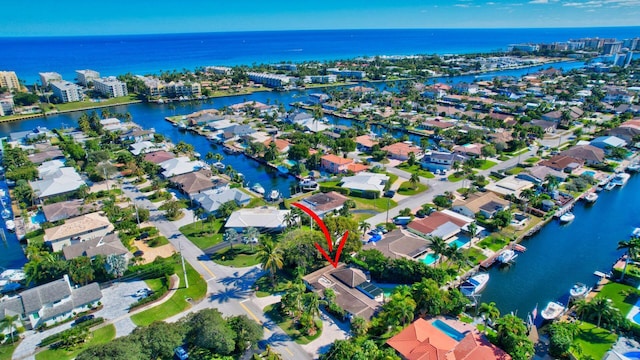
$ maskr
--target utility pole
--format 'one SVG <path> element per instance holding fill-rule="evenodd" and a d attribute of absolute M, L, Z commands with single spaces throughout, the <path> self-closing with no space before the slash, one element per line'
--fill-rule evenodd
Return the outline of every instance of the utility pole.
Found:
<path fill-rule="evenodd" d="M 187 274 L 185 266 L 184 258 L 182 252 L 181 246 L 181 242 L 179 242 L 179 248 L 182 264 L 183 273 L 184 273 L 185 288 L 188 288 L 189 286 L 188 281 Z"/>
<path fill-rule="evenodd" d="M 389 223 L 389 212 L 390 202 L 390 198 L 388 198 L 387 204 L 386 219 L 386 223 Z"/>
<path fill-rule="evenodd" d="M 134 201 L 134 207 L 136 215 L 136 219 L 137 219 L 138 226 L 140 226 L 139 214 L 138 213 L 137 205 Z"/>

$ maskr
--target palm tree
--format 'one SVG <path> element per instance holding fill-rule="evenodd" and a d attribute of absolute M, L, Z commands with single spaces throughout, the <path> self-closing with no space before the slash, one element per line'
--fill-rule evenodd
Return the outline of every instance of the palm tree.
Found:
<path fill-rule="evenodd" d="M 205 160 L 206 160 L 210 161 L 215 159 L 215 154 L 212 152 L 207 152 L 207 154 L 205 156 Z"/>
<path fill-rule="evenodd" d="M 239 235 L 237 231 L 236 230 L 232 228 L 228 228 L 225 232 L 223 236 L 224 240 L 225 241 L 229 242 L 231 249 L 233 249 L 233 243 L 237 241 L 239 239 Z"/>
<path fill-rule="evenodd" d="M 368 231 L 371 227 L 371 224 L 370 224 L 364 220 L 359 223 L 358 228 L 362 233 L 362 237 L 364 238 L 364 236 Z"/>
<path fill-rule="evenodd" d="M 272 279 L 272 283 L 275 287 L 275 274 L 277 270 L 283 268 L 283 253 L 281 248 L 277 244 L 270 240 L 262 242 L 258 249 L 257 257 L 263 268 L 269 271 Z"/>
<path fill-rule="evenodd" d="M 611 318 L 615 312 L 615 308 L 611 305 L 611 300 L 607 298 L 596 297 L 591 300 L 588 304 L 588 309 L 589 317 L 597 317 L 597 327 L 600 327 L 602 317 Z"/>
<path fill-rule="evenodd" d="M 628 241 L 620 241 L 618 244 L 617 250 L 625 249 L 627 253 L 625 260 L 625 264 L 620 281 L 624 280 L 624 277 L 626 273 L 627 266 L 630 259 L 635 259 L 637 256 L 640 249 L 640 238 L 634 236 Z"/>
<path fill-rule="evenodd" d="M 202 217 L 206 212 L 202 207 L 198 206 L 193 212 L 196 223 L 198 220 L 202 220 Z M 204 221 L 201 221 L 201 228 L 205 227 L 204 226 Z"/>
<path fill-rule="evenodd" d="M 551 174 L 548 174 L 545 178 L 546 183 L 546 187 L 548 191 L 551 191 L 556 188 L 559 184 L 560 183 L 557 177 Z"/>
<path fill-rule="evenodd" d="M 437 236 L 433 236 L 432 238 L 431 236 L 431 243 L 430 247 L 434 254 L 437 258 L 437 263 L 440 264 L 442 257 L 447 250 L 448 247 L 446 243 L 442 238 Z"/>
<path fill-rule="evenodd" d="M 251 245 L 251 249 L 253 250 L 253 245 L 259 238 L 260 234 L 258 230 L 254 227 L 250 226 L 245 229 L 245 235 Z"/>
<path fill-rule="evenodd" d="M 1 320 L 0 321 L 0 329 L 6 330 L 8 329 L 10 337 L 11 337 L 11 342 L 14 343 L 15 322 L 19 320 L 19 314 L 13 315 L 5 314 L 5 317 Z"/>
<path fill-rule="evenodd" d="M 489 332 L 488 331 L 488 323 L 489 321 L 493 322 L 500 317 L 500 311 L 497 306 L 495 302 L 485 303 L 484 302 L 480 304 L 479 313 L 483 316 L 485 329 L 485 333 Z"/>
<path fill-rule="evenodd" d="M 526 214 L 528 206 L 527 205 L 530 199 L 531 200 L 534 196 L 535 198 L 535 194 L 534 190 L 530 189 L 526 189 L 522 191 L 519 196 L 520 199 L 523 200 L 524 206 L 524 210 Z"/>
<path fill-rule="evenodd" d="M 461 267 L 468 263 L 468 256 L 464 253 L 459 250 L 457 244 L 453 244 L 453 246 L 449 246 L 445 253 L 447 257 L 449 263 L 453 265 L 458 265 L 458 271 L 460 271 Z"/>
<path fill-rule="evenodd" d="M 420 179 L 418 174 L 416 173 L 412 173 L 410 178 L 409 181 L 413 189 L 416 189 L 418 184 L 420 183 Z"/>
<path fill-rule="evenodd" d="M 473 240 L 475 237 L 477 233 L 478 229 L 477 223 L 474 221 L 467 226 L 470 236 L 469 247 L 470 249 L 473 244 Z"/>
<path fill-rule="evenodd" d="M 214 154 L 214 159 L 216 162 L 220 162 L 224 158 L 221 154 L 217 153 Z"/>
<path fill-rule="evenodd" d="M 297 222 L 297 218 L 296 214 L 292 211 L 291 211 L 284 215 L 284 222 L 285 222 L 288 229 L 292 228 L 296 223 Z"/>

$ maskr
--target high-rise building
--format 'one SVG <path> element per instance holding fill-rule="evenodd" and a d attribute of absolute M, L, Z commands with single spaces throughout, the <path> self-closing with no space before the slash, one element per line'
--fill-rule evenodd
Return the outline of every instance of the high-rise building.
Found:
<path fill-rule="evenodd" d="M 603 44 L 602 49 L 602 54 L 605 55 L 612 55 L 618 53 L 622 48 L 622 42 L 620 41 L 608 41 Z"/>
<path fill-rule="evenodd" d="M 0 87 L 3 87 L 8 89 L 9 90 L 17 89 L 19 90 L 20 89 L 20 85 L 17 77 L 15 72 L 13 71 L 0 71 Z"/>
<path fill-rule="evenodd" d="M 70 82 L 62 80 L 63 81 L 52 81 L 48 84 L 50 85 L 54 95 L 58 97 L 63 103 L 81 101 L 84 97 L 80 87 Z"/>
<path fill-rule="evenodd" d="M 113 76 L 108 77 L 96 79 L 93 80 L 94 86 L 94 90 L 108 97 L 118 97 L 127 96 L 128 94 L 126 83 L 119 80 Z"/>
<path fill-rule="evenodd" d="M 100 78 L 100 73 L 96 71 L 87 69 L 83 70 L 76 70 L 76 78 L 78 82 L 79 83 L 86 87 L 87 86 L 92 82 L 95 80 Z"/>
<path fill-rule="evenodd" d="M 44 87 L 48 87 L 52 81 L 62 81 L 62 77 L 63 76 L 58 73 L 54 72 L 41 72 L 39 74 L 42 86 Z"/>

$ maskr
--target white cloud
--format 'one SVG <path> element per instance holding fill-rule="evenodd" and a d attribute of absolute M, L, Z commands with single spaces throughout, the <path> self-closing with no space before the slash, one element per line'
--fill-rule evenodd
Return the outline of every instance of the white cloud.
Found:
<path fill-rule="evenodd" d="M 486 5 L 494 5 L 497 3 L 493 2 L 487 2 Z"/>
<path fill-rule="evenodd" d="M 533 0 L 529 1 L 529 4 L 548 4 L 549 2 L 549 0 Z"/>
<path fill-rule="evenodd" d="M 468 8 L 469 6 L 470 5 L 464 4 L 454 4 L 455 7 Z"/>
<path fill-rule="evenodd" d="M 612 8 L 629 7 L 633 7 L 640 6 L 640 0 L 592 0 L 588 1 L 580 2 L 576 1 L 566 2 L 561 5 L 566 7 L 587 8 L 596 8 L 605 7 Z M 531 0 L 536 1 L 538 0 Z"/>

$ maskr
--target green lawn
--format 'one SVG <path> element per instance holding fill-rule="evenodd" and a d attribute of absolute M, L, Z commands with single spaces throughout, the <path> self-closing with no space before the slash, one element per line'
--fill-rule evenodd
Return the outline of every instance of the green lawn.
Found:
<path fill-rule="evenodd" d="M 456 173 L 454 173 L 450 175 L 446 178 L 451 182 L 457 182 L 462 180 L 466 177 L 463 175 L 459 177 L 454 174 Z"/>
<path fill-rule="evenodd" d="M 580 333 L 574 338 L 574 343 L 578 344 L 582 350 L 583 357 L 590 356 L 594 359 L 602 359 L 606 353 L 616 341 L 618 336 L 604 329 L 596 327 L 595 325 L 585 322 L 581 322 L 579 326 Z"/>
<path fill-rule="evenodd" d="M 529 164 L 533 164 L 541 160 L 540 159 L 539 157 L 532 157 L 525 160 L 525 162 Z"/>
<path fill-rule="evenodd" d="M 147 240 L 147 245 L 152 248 L 159 247 L 165 245 L 167 245 L 169 242 L 167 238 L 163 236 L 158 236 Z"/>
<path fill-rule="evenodd" d="M 274 305 L 269 305 L 262 310 L 270 319 L 277 323 L 279 327 L 297 343 L 303 345 L 307 344 L 321 336 L 322 330 L 322 321 L 316 318 L 316 324 L 319 329 L 315 335 L 311 336 L 307 336 L 303 335 L 296 329 L 293 326 L 292 320 L 283 318 L 281 314 Z"/>
<path fill-rule="evenodd" d="M 256 253 L 256 245 L 254 245 L 252 250 L 251 245 L 234 245 L 233 249 L 227 248 L 216 253 L 210 256 L 212 261 L 222 265 L 236 267 L 246 267 L 255 265 L 259 263 Z"/>
<path fill-rule="evenodd" d="M 479 166 L 475 167 L 481 170 L 485 170 L 489 169 L 494 166 L 498 164 L 497 163 L 489 160 L 480 160 L 479 162 Z"/>
<path fill-rule="evenodd" d="M 95 107 L 98 107 L 114 105 L 132 102 L 142 102 L 138 99 L 136 94 L 130 94 L 129 96 L 113 98 L 108 99 L 104 99 L 100 102 L 92 102 L 87 98 L 86 100 L 78 102 L 73 102 L 61 104 L 57 104 L 55 107 L 60 111 L 64 111 L 77 110 Z"/>
<path fill-rule="evenodd" d="M 422 169 L 420 165 L 418 164 L 412 165 L 414 166 L 410 166 L 405 162 L 397 166 L 397 168 L 412 173 L 417 173 L 419 176 L 427 178 L 434 178 L 435 176 L 434 174 L 427 170 Z"/>
<path fill-rule="evenodd" d="M 398 189 L 398 194 L 403 195 L 414 195 L 423 192 L 423 191 L 427 190 L 427 186 L 423 184 L 419 183 L 416 184 L 415 187 L 408 181 L 406 181 L 402 183 Z"/>
<path fill-rule="evenodd" d="M 153 279 L 149 279 L 145 280 L 145 282 L 149 288 L 151 290 L 155 292 L 160 290 L 165 284 L 165 279 L 163 278 L 155 278 Z"/>
<path fill-rule="evenodd" d="M 472 248 L 470 249 L 465 246 L 465 248 L 461 251 L 466 255 L 467 255 L 469 259 L 474 265 L 479 263 L 483 261 L 487 258 L 480 250 L 476 248 Z"/>
<path fill-rule="evenodd" d="M 255 293 L 257 297 L 265 297 L 280 292 L 286 291 L 288 283 L 291 279 L 285 277 L 280 273 L 276 273 L 275 287 L 272 283 L 270 275 L 264 275 L 257 280 L 255 284 L 256 288 L 257 289 Z"/>
<path fill-rule="evenodd" d="M 15 343 L 11 344 L 7 343 L 7 344 L 0 345 L 0 360 L 10 360 L 15 349 L 19 344 L 21 342 L 17 341 Z"/>
<path fill-rule="evenodd" d="M 206 249 L 222 241 L 222 236 L 224 235 L 218 233 L 223 225 L 223 221 L 220 219 L 216 219 L 211 223 L 207 222 L 203 225 L 203 221 L 198 221 L 184 226 L 179 229 L 183 235 L 187 237 L 192 243 L 201 249 Z"/>
<path fill-rule="evenodd" d="M 622 315 L 626 316 L 629 312 L 635 303 L 638 298 L 634 295 L 625 296 L 627 292 L 636 294 L 638 293 L 637 289 L 631 286 L 619 283 L 614 282 L 610 282 L 605 284 L 597 295 L 596 297 L 608 298 L 612 300 L 615 307 L 619 309 Z"/>
<path fill-rule="evenodd" d="M 498 251 L 507 245 L 508 241 L 509 240 L 498 237 L 493 236 L 489 236 L 477 243 L 477 247 L 478 246 L 482 248 L 488 248 L 494 251 Z"/>
<path fill-rule="evenodd" d="M 191 306 L 187 299 L 191 299 L 196 302 L 205 296 L 207 289 L 207 284 L 202 277 L 189 263 L 185 262 L 189 287 L 188 289 L 184 287 L 184 275 L 179 257 L 175 256 L 175 261 L 174 266 L 177 274 L 180 278 L 180 288 L 173 294 L 169 300 L 161 304 L 131 316 L 131 320 L 138 326 L 146 326 L 156 321 L 160 321 L 177 314 L 185 310 Z"/>
<path fill-rule="evenodd" d="M 265 199 L 256 197 L 253 197 L 250 201 L 246 206 L 248 208 L 253 208 L 268 205 L 268 204 Z"/>
<path fill-rule="evenodd" d="M 511 175 L 516 175 L 523 171 L 525 169 L 521 167 L 515 167 L 506 171 L 505 172 L 506 174 Z"/>
<path fill-rule="evenodd" d="M 353 196 L 349 196 L 349 198 L 355 201 L 356 205 L 356 209 L 363 209 L 376 210 L 381 212 L 387 210 L 387 204 L 389 204 L 389 209 L 397 206 L 396 202 L 388 198 L 368 199 Z"/>
<path fill-rule="evenodd" d="M 100 328 L 93 332 L 90 338 L 87 342 L 73 350 L 70 351 L 62 349 L 48 349 L 36 354 L 36 360 L 61 360 L 72 359 L 85 349 L 93 347 L 97 345 L 106 343 L 114 339 L 116 333 L 114 324 L 110 324 L 101 328 Z"/>

